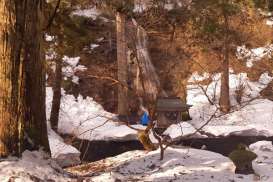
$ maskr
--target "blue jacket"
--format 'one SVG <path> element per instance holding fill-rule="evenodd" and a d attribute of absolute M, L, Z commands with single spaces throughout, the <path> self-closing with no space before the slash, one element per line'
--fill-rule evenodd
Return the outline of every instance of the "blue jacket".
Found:
<path fill-rule="evenodd" d="M 150 122 L 149 116 L 147 112 L 143 112 L 145 113 L 141 116 L 140 121 L 141 124 L 146 126 L 147 124 L 148 126 L 149 120 Z"/>

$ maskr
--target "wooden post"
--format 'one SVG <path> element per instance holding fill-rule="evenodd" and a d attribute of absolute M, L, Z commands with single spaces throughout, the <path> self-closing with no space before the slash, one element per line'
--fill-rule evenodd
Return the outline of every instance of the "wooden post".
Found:
<path fill-rule="evenodd" d="M 116 21 L 117 41 L 117 51 L 118 71 L 118 79 L 120 83 L 118 87 L 118 114 L 121 115 L 128 115 L 128 101 L 127 94 L 128 96 L 127 89 L 128 89 L 127 82 L 128 78 L 127 71 L 127 57 L 125 31 L 125 15 L 119 12 L 117 12 L 116 17 Z"/>

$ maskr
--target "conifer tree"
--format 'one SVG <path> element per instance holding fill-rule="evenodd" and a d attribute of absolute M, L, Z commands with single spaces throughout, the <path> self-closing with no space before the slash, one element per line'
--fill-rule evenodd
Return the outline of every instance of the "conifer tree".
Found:
<path fill-rule="evenodd" d="M 221 71 L 221 86 L 219 103 L 221 112 L 228 113 L 230 110 L 229 81 L 229 70 L 230 54 L 236 52 L 232 52 L 231 47 L 232 43 L 236 41 L 237 34 L 238 32 L 230 26 L 230 21 L 233 16 L 243 12 L 242 10 L 247 8 L 251 6 L 251 2 L 243 0 L 242 1 L 228 0 L 221 0 L 217 1 L 211 0 L 206 1 L 193 1 L 193 13 L 193 21 L 196 26 L 199 32 L 199 36 L 204 42 L 204 48 L 212 47 L 217 53 L 221 55 L 222 62 Z"/>

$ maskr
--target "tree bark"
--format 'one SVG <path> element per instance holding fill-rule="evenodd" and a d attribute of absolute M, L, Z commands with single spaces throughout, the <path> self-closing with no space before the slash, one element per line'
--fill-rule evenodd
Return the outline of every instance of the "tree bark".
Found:
<path fill-rule="evenodd" d="M 230 110 L 230 105 L 229 86 L 229 28 L 228 17 L 225 12 L 224 15 L 224 24 L 225 28 L 224 43 L 224 47 L 223 45 L 224 51 L 224 56 L 222 68 L 221 84 L 220 99 L 220 110 L 225 113 L 228 113 Z"/>
<path fill-rule="evenodd" d="M 42 14 L 43 0 L 39 0 L 35 1 L 27 1 L 26 14 L 26 29 L 25 33 L 24 62 L 24 69 L 25 79 L 26 79 L 24 96 L 25 102 L 25 122 L 24 129 L 27 137 L 32 141 L 33 149 L 38 149 L 36 148 L 43 147 L 45 151 L 49 151 L 49 145 L 48 141 L 47 128 L 45 108 L 45 62 L 44 53 L 42 47 L 42 26 L 43 18 Z"/>
<path fill-rule="evenodd" d="M 118 78 L 119 82 L 118 91 L 118 114 L 120 115 L 124 115 L 124 116 L 128 115 L 128 89 L 127 82 L 128 78 L 127 73 L 127 50 L 125 34 L 125 15 L 121 13 L 117 12 L 116 17 L 116 21 L 117 41 L 117 51 L 118 71 Z"/>
<path fill-rule="evenodd" d="M 61 99 L 61 92 L 62 74 L 62 60 L 60 56 L 59 55 L 60 59 L 56 60 L 56 64 L 55 77 L 53 89 L 53 95 L 52 106 L 50 118 L 51 127 L 56 133 L 58 130 L 58 123 L 60 107 Z"/>
<path fill-rule="evenodd" d="M 1 57 L 0 62 L 0 145 L 0 157 L 11 155 L 19 155 L 23 150 L 28 148 L 23 139 L 28 136 L 34 142 L 36 146 L 42 145 L 47 151 L 49 148 L 47 134 L 47 128 L 45 116 L 45 75 L 43 59 L 41 59 L 41 17 L 41 6 L 42 0 L 33 1 L 17 0 L 2 0 L 0 3 L 0 16 L 1 18 L 0 35 L 2 43 L 0 46 L 0 53 Z"/>
<path fill-rule="evenodd" d="M 22 150 L 22 142 L 23 138 L 22 133 L 23 112 L 22 110 L 23 106 L 23 102 L 21 93 L 23 85 L 22 70 L 22 65 L 21 58 L 23 41 L 24 29 L 24 1 L 16 1 L 2 0 L 0 3 L 0 24 L 1 22 L 0 31 L 1 42 L 0 49 L 0 53 L 1 57 L 0 62 L 0 127 L 0 157 L 4 157 L 8 155 L 18 155 Z"/>

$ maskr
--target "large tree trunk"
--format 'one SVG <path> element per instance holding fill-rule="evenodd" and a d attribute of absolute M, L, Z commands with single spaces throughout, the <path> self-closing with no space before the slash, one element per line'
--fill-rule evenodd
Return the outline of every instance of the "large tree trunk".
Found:
<path fill-rule="evenodd" d="M 40 1 L 8 0 L 1 0 L 0 5 L 1 27 L 0 25 L 1 39 L 0 52 L 1 56 L 0 63 L 0 146 L 0 157 L 20 154 L 26 147 L 23 141 L 24 136 L 28 136 L 33 140 L 36 145 L 42 144 L 48 150 L 47 127 L 45 117 L 45 75 L 43 62 L 41 61 L 40 48 L 41 33 L 40 14 Z"/>
<path fill-rule="evenodd" d="M 60 107 L 61 99 L 61 92 L 62 74 L 62 60 L 61 56 L 58 57 L 61 59 L 56 60 L 56 64 L 55 77 L 53 88 L 53 95 L 52 106 L 50 118 L 51 127 L 56 133 L 58 130 L 58 123 Z"/>
<path fill-rule="evenodd" d="M 17 109 L 20 101 L 18 97 L 19 93 L 19 83 L 18 78 L 20 65 L 20 61 L 17 60 L 17 55 L 21 56 L 20 55 L 20 50 L 17 49 L 21 46 L 21 41 L 17 42 L 19 26 L 16 21 L 16 15 L 20 13 L 20 5 L 15 10 L 15 2 L 7 0 L 2 0 L 0 3 L 0 20 L 1 24 L 0 28 L 1 38 L 0 53 L 1 57 L 0 62 L 0 123 L 0 157 L 6 156 L 10 154 L 19 154 L 19 132 L 18 128 L 19 124 L 18 121 L 21 121 L 20 116 L 21 116 Z"/>
<path fill-rule="evenodd" d="M 224 41 L 224 58 L 222 66 L 221 84 L 220 99 L 220 108 L 222 112 L 227 113 L 230 111 L 230 105 L 229 86 L 229 27 L 228 18 L 226 14 L 224 13 L 225 34 Z"/>
<path fill-rule="evenodd" d="M 128 89 L 127 82 L 128 78 L 127 73 L 128 72 L 127 67 L 127 48 L 125 34 L 125 15 L 121 13 L 117 12 L 116 17 L 116 21 L 117 41 L 117 51 L 118 71 L 118 78 L 119 82 L 118 91 L 118 114 L 120 115 L 124 115 L 124 116 L 128 115 Z"/>
<path fill-rule="evenodd" d="M 24 128 L 26 134 L 32 142 L 33 146 L 31 146 L 35 149 L 42 146 L 46 151 L 49 151 L 49 145 L 48 141 L 47 128 L 45 108 L 45 63 L 44 54 L 42 48 L 42 14 L 43 0 L 38 0 L 36 1 L 27 1 L 26 14 L 26 23 L 24 55 L 24 72 L 26 81 L 25 90 L 25 111 L 25 124 Z"/>

